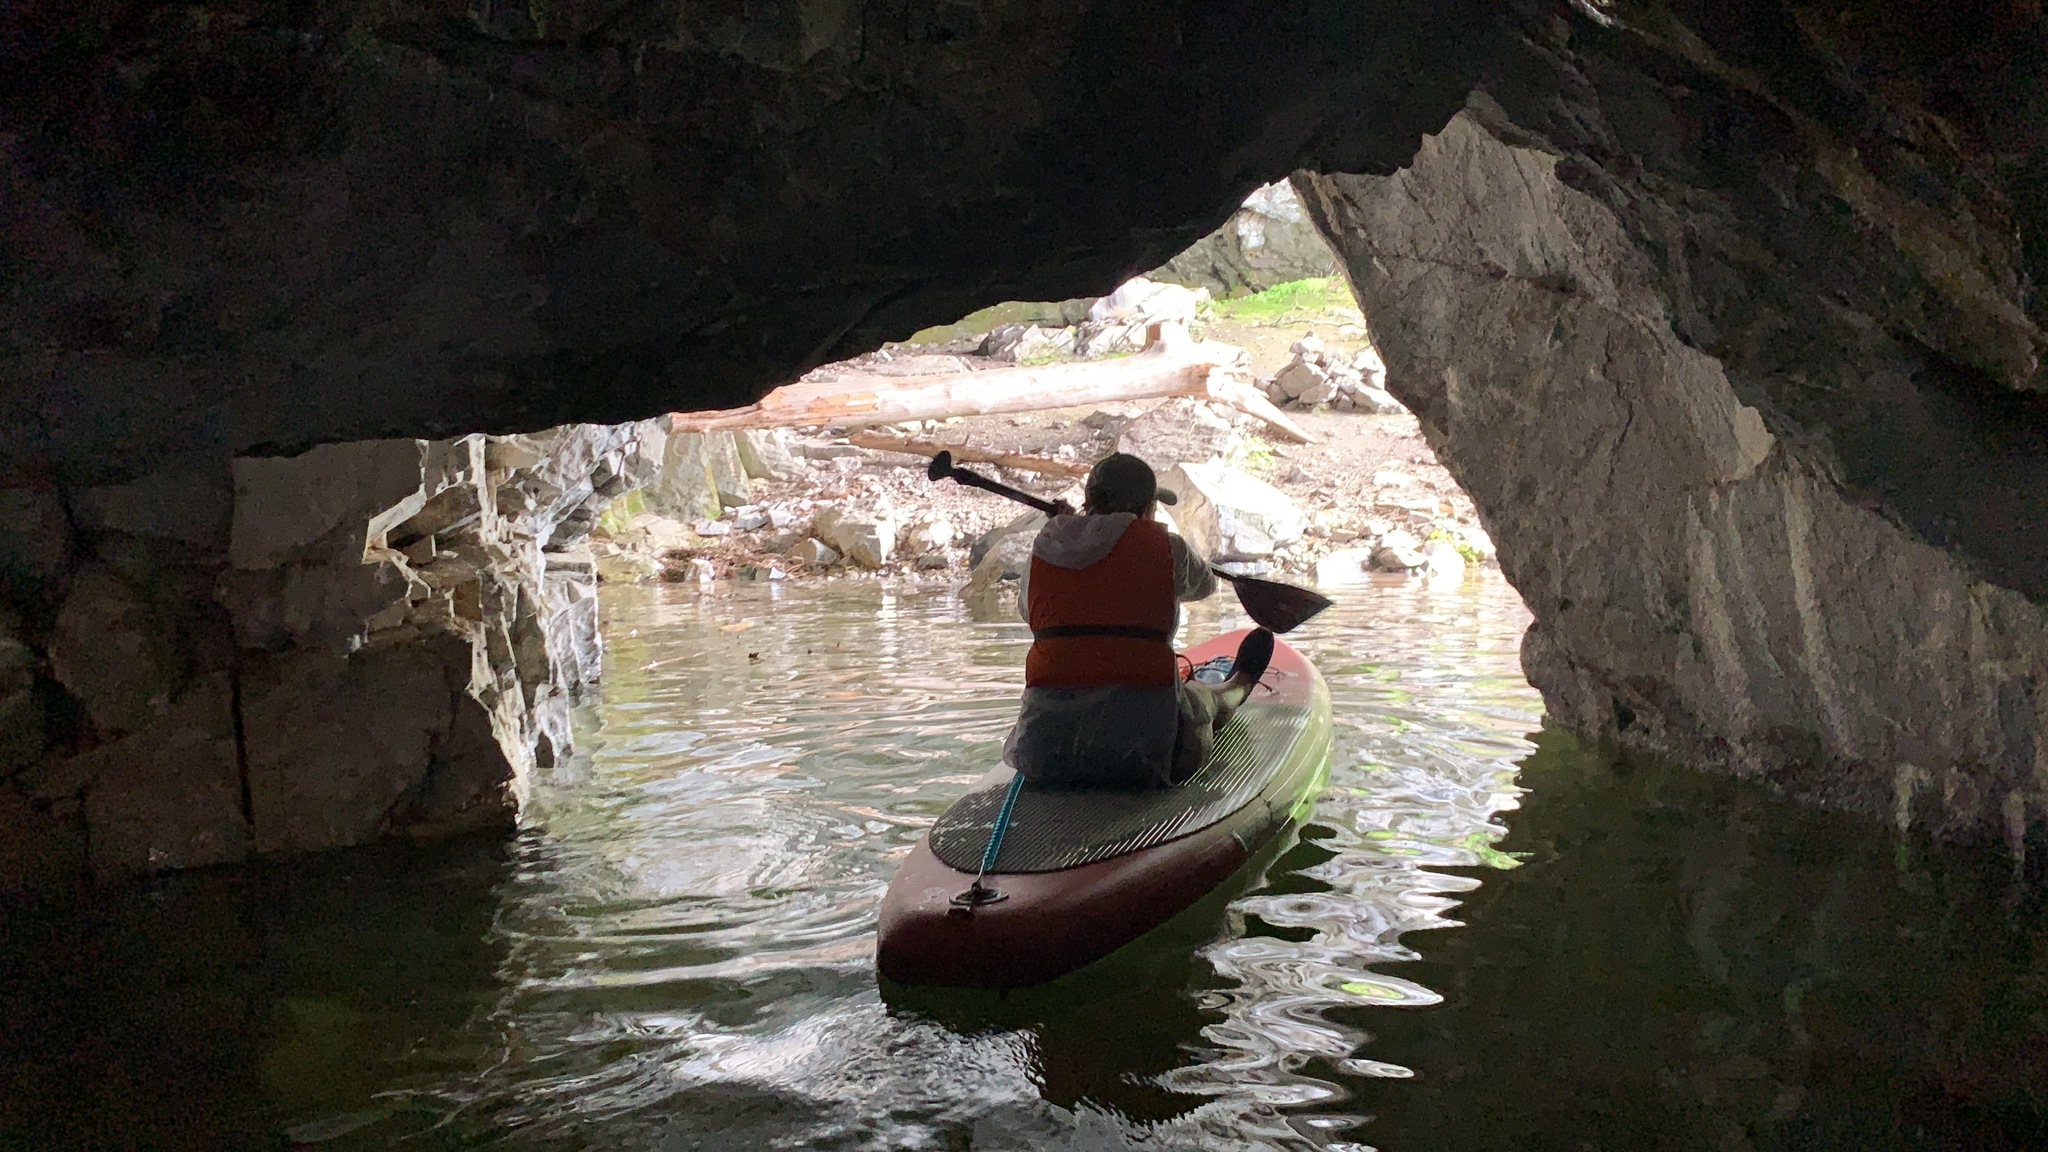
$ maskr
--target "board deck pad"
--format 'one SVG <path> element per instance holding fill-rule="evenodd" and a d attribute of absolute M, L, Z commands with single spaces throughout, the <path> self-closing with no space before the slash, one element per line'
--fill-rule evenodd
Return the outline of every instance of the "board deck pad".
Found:
<path fill-rule="evenodd" d="M 1176 787 L 1133 791 L 1023 789 L 991 873 L 1030 873 L 1060 871 L 1151 847 L 1216 824 L 1256 799 L 1290 760 L 1289 751 L 1308 725 L 1310 711 L 1296 705 L 1252 702 L 1245 703 L 1215 735 L 1210 761 L 1187 781 Z M 949 866 L 968 873 L 977 871 L 1012 772 L 1001 768 L 941 815 L 928 834 L 932 853 Z"/>

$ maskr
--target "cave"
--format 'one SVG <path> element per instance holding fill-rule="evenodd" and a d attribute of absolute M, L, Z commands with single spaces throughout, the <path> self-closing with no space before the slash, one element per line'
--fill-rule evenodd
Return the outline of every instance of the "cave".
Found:
<path fill-rule="evenodd" d="M 999 302 L 1096 296 L 1207 236 L 1259 185 L 1290 179 L 1368 316 L 1388 381 L 1476 505 L 1533 620 L 1520 659 L 1557 729 L 1625 756 L 1728 776 L 1909 836 L 1987 845 L 2023 873 L 2048 821 L 2048 255 L 2048 21 L 2029 3 L 1830 6 L 1798 0 L 1320 0 L 1280 7 L 1183 0 L 477 4 L 91 5 L 60 0 L 0 12 L 0 327 L 0 892 L 27 901 L 153 873 L 510 827 L 528 777 L 571 746 L 569 709 L 596 670 L 598 609 L 573 548 L 606 500 L 652 476 L 641 430 L 667 413 L 738 406 L 807 371 Z"/>
<path fill-rule="evenodd" d="M 998 301 L 1093 294 L 1204 236 L 1254 186 L 1292 173 L 1387 349 L 1390 390 L 1416 410 L 1499 539 L 1506 569 L 1536 613 L 1524 663 L 1557 720 L 1591 737 L 1769 781 L 1795 795 L 1945 835 L 2022 841 L 2046 804 L 2041 599 L 2048 591 L 2041 309 L 2040 25 L 2020 10 L 1951 11 L 1930 22 L 1772 2 L 1701 7 L 1580 3 L 1315 5 L 1283 13 L 1176 4 L 1099 4 L 1059 16 L 975 5 L 481 8 L 459 17 L 428 9 L 20 8 L 9 16 L 6 433 L 0 451 L 9 888 L 43 877 L 207 863 L 505 819 L 492 792 L 554 746 L 545 701 L 570 693 L 591 625 L 537 550 L 633 478 L 629 421 L 742 402 L 806 369 Z M 482 519 L 525 568 L 446 610 L 503 635 L 349 659 L 378 613 L 429 597 L 390 565 L 357 564 L 359 545 L 399 553 L 464 516 Z M 386 760 L 432 765 L 373 782 L 375 815 L 336 825 L 287 763 L 363 729 L 410 732 Z M 433 708 L 370 718 L 431 694 Z"/>

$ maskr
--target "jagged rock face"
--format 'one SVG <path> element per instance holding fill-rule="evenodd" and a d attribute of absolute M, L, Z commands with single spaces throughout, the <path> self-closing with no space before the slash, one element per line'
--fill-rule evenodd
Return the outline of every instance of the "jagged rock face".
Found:
<path fill-rule="evenodd" d="M 567 708 L 600 671 L 593 558 L 580 547 L 602 503 L 656 475 L 667 430 L 649 422 L 617 426 L 572 426 L 537 435 L 359 442 L 321 447 L 296 457 L 240 459 L 232 469 L 216 542 L 198 541 L 198 558 L 174 564 L 123 532 L 65 541 L 65 547 L 100 557 L 68 581 L 44 655 L 0 632 L 0 840 L 0 891 L 53 884 L 88 867 L 101 876 L 235 862 L 251 856 L 347 846 L 390 834 L 425 837 L 507 824 L 526 779 L 570 748 Z M 97 495 L 104 520 L 140 530 L 167 484 L 153 480 L 148 497 Z M 35 677 L 39 662 L 76 708 L 68 724 L 51 715 Z"/>
<path fill-rule="evenodd" d="M 1970 299 L 2007 326 L 1981 334 L 1986 343 L 1939 352 L 1841 303 L 1869 285 L 1810 281 L 1755 246 L 1700 190 L 1637 182 L 1624 195 L 1481 96 L 1393 177 L 1297 176 L 1350 271 L 1388 367 L 1389 388 L 1419 413 L 1436 450 L 1478 504 L 1506 571 L 1536 614 L 1523 664 L 1554 716 L 1578 730 L 1748 774 L 1765 774 L 1806 797 L 1949 832 L 2020 834 L 2048 800 L 2048 622 L 2021 547 L 1992 553 L 1930 544 L 1906 516 L 1931 495 L 1910 476 L 1889 493 L 1859 488 L 1849 465 L 1864 427 L 1801 422 L 1826 408 L 1862 414 L 1880 397 L 1898 407 L 1882 419 L 1953 439 L 1958 430 L 1933 418 L 1959 404 L 1937 391 L 1957 353 L 2006 369 L 1994 386 L 2035 387 L 2030 351 L 2040 340 L 2015 295 L 2004 310 Z M 1772 340 L 1828 349 L 1829 387 L 1761 352 Z M 1749 291 L 1772 292 L 1792 310 L 1730 343 L 1698 341 L 1700 331 L 1734 336 L 1738 319 L 1758 320 Z M 1717 283 L 1709 259 L 1676 260 L 1708 243 L 1767 267 Z M 1859 463 L 1879 477 L 1921 466 L 1916 452 L 1885 460 L 1865 450 Z M 1942 498 L 1955 512 L 2005 476 L 1979 476 Z M 1970 282 L 1971 267 L 1942 266 L 1953 282 Z M 1866 303 L 1896 306 L 1891 293 L 1871 290 Z M 1784 219 L 1751 222 L 1768 235 Z"/>
<path fill-rule="evenodd" d="M 1215 229 L 1249 191 L 1299 165 L 1387 171 L 1457 106 L 1474 75 L 1473 41 L 1495 35 L 1486 3 L 1326 0 L 1284 7 L 1104 0 L 1049 4 L 810 0 L 775 7 L 561 0 L 464 8 L 418 2 L 152 8 L 53 0 L 0 14 L 0 167 L 13 286 L 0 299 L 8 387 L 0 398 L 0 454 L 115 477 L 160 454 L 294 451 L 313 442 L 512 431 L 743 403 L 811 366 L 1003 300 L 1097 295 Z"/>

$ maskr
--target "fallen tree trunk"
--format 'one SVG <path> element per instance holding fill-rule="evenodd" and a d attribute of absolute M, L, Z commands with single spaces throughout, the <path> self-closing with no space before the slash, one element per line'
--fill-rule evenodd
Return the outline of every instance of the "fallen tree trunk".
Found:
<path fill-rule="evenodd" d="M 754 405 L 722 411 L 674 414 L 671 418 L 674 431 L 693 432 L 799 426 L 882 424 L 957 416 L 1002 414 L 1094 405 L 1147 398 L 1196 397 L 1228 404 L 1259 419 L 1285 439 L 1299 444 L 1314 439 L 1235 372 L 1242 351 L 1233 346 L 1190 340 L 1178 325 L 1161 325 L 1147 349 L 1129 357 L 1100 361 L 903 377 L 851 372 L 829 379 L 800 381 L 774 390 Z"/>
<path fill-rule="evenodd" d="M 941 451 L 949 451 L 955 460 L 965 463 L 985 463 L 1011 469 L 1072 478 L 1086 476 L 1091 465 L 1019 453 L 987 451 L 964 445 L 930 441 L 872 431 L 851 432 L 847 437 L 848 443 L 867 449 L 895 452 L 929 458 Z"/>

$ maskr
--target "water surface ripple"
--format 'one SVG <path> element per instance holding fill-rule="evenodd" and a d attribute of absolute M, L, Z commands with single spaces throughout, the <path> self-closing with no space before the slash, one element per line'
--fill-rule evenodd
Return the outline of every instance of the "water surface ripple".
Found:
<path fill-rule="evenodd" d="M 1243 1147 L 1342 1146 L 1337 1105 L 1359 1078 L 1407 1075 L 1398 1064 L 1373 1058 L 1369 1035 L 1325 1016 L 1337 1006 L 1427 1007 L 1438 994 L 1378 967 L 1409 958 L 1401 934 L 1444 924 L 1472 878 L 1430 869 L 1497 860 L 1495 814 L 1515 804 L 1514 767 L 1541 708 L 1514 662 L 1525 613 L 1506 585 L 1491 577 L 1448 589 L 1398 583 L 1359 589 L 1297 639 L 1330 679 L 1338 726 L 1331 785 L 1299 844 L 1262 884 L 1188 929 L 1198 934 L 1145 968 L 1150 987 L 1080 988 L 1048 1003 L 953 996 L 885 1004 L 874 983 L 874 910 L 895 864 L 963 787 L 992 763 L 1011 718 L 1027 634 L 1020 625 L 975 623 L 949 593 L 843 585 L 613 592 L 605 603 L 610 650 L 602 699 L 587 711 L 582 753 L 536 785 L 496 928 L 508 945 L 501 995 L 487 1016 L 505 1055 L 452 1092 L 478 1136 L 607 1146 L 998 1147 L 1063 1142 Z M 1241 625 L 1229 605 L 1197 607 L 1186 636 Z M 450 1085 L 388 1092 L 388 1103 L 430 1114 Z M 1109 1006 L 1171 1024 L 1124 1032 L 1095 1015 Z"/>
<path fill-rule="evenodd" d="M 2037 843 L 2020 878 L 1999 853 L 1931 847 L 1878 824 L 1783 803 L 1757 784 L 1594 754 L 1547 730 L 1515 657 L 1527 616 L 1492 573 L 1449 588 L 1402 581 L 1351 589 L 1298 639 L 1331 683 L 1338 729 L 1329 791 L 1258 876 L 1079 978 L 1005 997 L 878 990 L 873 962 L 875 906 L 898 860 L 993 759 L 1012 715 L 1027 636 L 1018 624 L 973 622 L 949 591 L 854 583 L 606 590 L 607 681 L 579 716 L 581 751 L 538 780 L 516 836 L 360 850 L 171 876 L 29 910 L 0 905 L 0 1149 L 360 1149 L 847 1150 L 1387 1149 L 1986 1150 L 2048 1148 L 2048 910 Z M 1186 635 L 1199 638 L 1242 621 L 1218 601 L 1195 610 Z"/>

